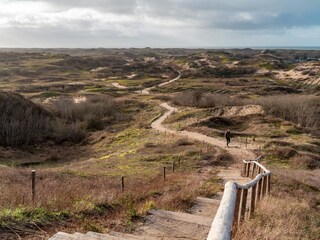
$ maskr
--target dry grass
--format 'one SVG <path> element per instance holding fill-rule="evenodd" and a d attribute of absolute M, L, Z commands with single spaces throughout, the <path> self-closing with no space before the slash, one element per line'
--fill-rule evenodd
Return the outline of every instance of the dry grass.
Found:
<path fill-rule="evenodd" d="M 78 222 L 78 226 L 72 226 L 78 231 L 84 231 L 88 229 L 88 225 L 85 220 L 87 216 L 92 216 L 107 215 L 113 216 L 118 221 L 123 228 L 127 228 L 139 216 L 146 214 L 147 210 L 154 207 L 165 209 L 183 211 L 189 208 L 192 204 L 195 197 L 199 195 L 212 195 L 216 192 L 222 190 L 218 182 L 204 183 L 207 185 L 199 188 L 203 183 L 198 174 L 194 174 L 190 172 L 178 172 L 173 174 L 168 171 L 166 181 L 162 180 L 161 170 L 157 176 L 151 178 L 135 177 L 125 178 L 125 191 L 121 193 L 120 186 L 120 178 L 105 177 L 101 176 L 97 177 L 74 176 L 50 171 L 42 171 L 37 178 L 36 199 L 34 205 L 31 200 L 30 177 L 30 172 L 26 170 L 18 170 L 1 169 L 2 180 L 0 186 L 2 193 L 0 197 L 0 203 L 2 207 L 0 214 L 0 230 L 5 232 L 13 229 L 23 236 L 34 228 L 29 224 L 33 222 L 46 229 L 47 227 L 50 232 L 50 223 L 59 224 L 62 220 L 70 219 L 64 225 L 72 224 L 72 219 Z M 115 226 L 107 225 L 100 230 L 105 233 L 108 228 L 112 228 Z"/>
<path fill-rule="evenodd" d="M 245 221 L 236 234 L 235 239 L 311 239 L 315 240 L 320 238 L 320 216 L 319 173 L 308 171 L 294 170 L 283 170 L 273 169 L 273 177 L 272 194 L 260 202 L 253 219 L 249 221 Z"/>
<path fill-rule="evenodd" d="M 237 233 L 235 239 L 271 239 L 269 240 L 278 239 L 318 239 L 320 233 L 319 222 L 320 216 L 319 211 L 312 210 L 309 203 L 313 200 L 309 198 L 296 198 L 289 196 L 276 197 L 272 196 L 267 198 L 261 202 L 253 220 L 245 222 L 240 228 Z"/>
<path fill-rule="evenodd" d="M 267 113 L 284 119 L 298 124 L 303 127 L 315 128 L 319 128 L 319 123 L 320 113 L 319 109 L 320 103 L 320 98 L 316 96 L 308 95 L 280 95 L 278 96 L 273 96 L 265 97 L 254 100 L 255 103 L 261 105 Z"/>
<path fill-rule="evenodd" d="M 206 108 L 215 107 L 234 106 L 243 105 L 243 102 L 240 98 L 236 97 L 232 97 L 231 95 L 221 94 L 204 93 L 203 91 L 186 91 L 176 94 L 173 98 L 173 102 L 178 105 L 184 106 L 195 107 Z"/>

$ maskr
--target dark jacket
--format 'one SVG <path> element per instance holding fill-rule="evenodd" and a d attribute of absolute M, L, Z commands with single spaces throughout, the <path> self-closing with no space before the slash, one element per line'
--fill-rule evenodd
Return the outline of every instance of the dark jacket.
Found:
<path fill-rule="evenodd" d="M 227 138 L 231 138 L 231 132 L 230 131 L 226 131 L 225 136 Z"/>

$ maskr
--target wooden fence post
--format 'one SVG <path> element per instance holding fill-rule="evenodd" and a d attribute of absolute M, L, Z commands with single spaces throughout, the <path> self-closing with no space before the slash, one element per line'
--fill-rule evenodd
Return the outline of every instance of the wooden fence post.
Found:
<path fill-rule="evenodd" d="M 251 197 L 250 212 L 250 218 L 254 217 L 253 216 L 253 215 L 255 208 L 256 192 L 256 188 L 257 184 L 255 184 L 252 188 Z"/>
<path fill-rule="evenodd" d="M 247 148 L 248 142 L 248 138 L 246 136 L 246 150 Z"/>
<path fill-rule="evenodd" d="M 250 168 L 251 164 L 250 161 L 247 165 L 247 170 L 246 177 L 249 177 L 250 173 Z"/>
<path fill-rule="evenodd" d="M 243 175 L 241 176 L 246 176 L 246 173 L 247 163 L 244 163 L 243 170 Z"/>
<path fill-rule="evenodd" d="M 124 176 L 122 176 L 121 179 L 121 191 L 124 192 Z"/>
<path fill-rule="evenodd" d="M 258 183 L 257 196 L 257 201 L 260 201 L 261 197 L 261 192 L 262 178 L 258 181 L 257 185 Z"/>
<path fill-rule="evenodd" d="M 33 203 L 35 201 L 36 187 L 36 170 L 32 170 L 31 174 L 32 182 L 32 199 Z"/>
<path fill-rule="evenodd" d="M 266 175 L 263 179 L 262 193 L 262 197 L 264 197 L 266 195 L 267 185 L 267 179 Z"/>
<path fill-rule="evenodd" d="M 248 190 L 246 189 L 242 189 L 242 196 L 241 203 L 240 218 L 240 222 L 242 222 L 244 220 L 245 216 L 247 202 L 247 198 Z"/>
<path fill-rule="evenodd" d="M 165 181 L 166 177 L 166 166 L 163 166 L 163 178 Z"/>
<path fill-rule="evenodd" d="M 256 164 L 254 162 L 253 165 L 252 173 L 251 177 L 254 178 L 255 171 L 256 167 Z"/>
<path fill-rule="evenodd" d="M 172 161 L 172 173 L 176 172 L 175 171 L 175 161 Z"/>
<path fill-rule="evenodd" d="M 235 231 L 238 227 L 239 221 L 239 215 L 240 203 L 242 190 L 241 189 L 237 189 L 237 193 L 236 198 L 235 208 L 233 222 L 233 227 Z"/>
<path fill-rule="evenodd" d="M 271 184 L 271 174 L 269 174 L 267 179 L 268 181 L 268 194 L 270 194 Z"/>

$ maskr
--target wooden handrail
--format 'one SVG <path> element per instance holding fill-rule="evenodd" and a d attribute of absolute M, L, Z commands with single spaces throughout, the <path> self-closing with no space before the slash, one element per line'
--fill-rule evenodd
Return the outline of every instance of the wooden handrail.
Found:
<path fill-rule="evenodd" d="M 219 207 L 212 224 L 207 240 L 228 240 L 232 238 L 232 232 L 235 232 L 239 224 L 247 217 L 252 218 L 257 202 L 261 200 L 264 196 L 270 192 L 271 172 L 260 163 L 262 158 L 261 156 L 254 160 L 243 160 L 244 165 L 242 174 L 245 178 L 250 176 L 254 179 L 245 184 L 239 184 L 233 181 L 228 181 L 225 185 L 225 190 Z M 247 201 L 250 189 L 251 198 L 249 207 Z M 257 170 L 257 175 L 254 177 L 254 176 Z"/>

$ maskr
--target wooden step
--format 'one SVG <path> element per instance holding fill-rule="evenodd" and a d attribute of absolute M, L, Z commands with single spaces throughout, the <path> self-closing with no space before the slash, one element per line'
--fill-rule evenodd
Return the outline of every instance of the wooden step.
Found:
<path fill-rule="evenodd" d="M 58 232 L 50 238 L 48 239 L 51 240 L 73 240 L 77 239 L 76 237 L 71 234 L 70 234 L 63 232 Z"/>
<path fill-rule="evenodd" d="M 84 235 L 86 236 L 88 240 L 122 240 L 129 239 L 131 238 L 126 238 L 118 236 L 114 236 L 110 234 L 105 234 L 93 232 L 88 232 Z"/>
<path fill-rule="evenodd" d="M 77 237 L 75 238 L 81 240 L 85 240 L 88 238 L 85 236 L 86 235 L 78 232 L 71 234 L 72 236 Z"/>
<path fill-rule="evenodd" d="M 205 225 L 200 225 L 192 222 L 176 220 L 169 218 L 157 216 L 150 214 L 146 220 L 146 224 L 140 227 L 136 230 L 136 234 L 148 237 L 146 239 L 150 236 L 160 240 L 181 240 L 185 239 L 200 240 L 206 239 L 210 229 L 210 227 Z M 192 216 L 197 217 L 196 214 Z"/>
<path fill-rule="evenodd" d="M 113 236 L 119 237 L 130 240 L 158 240 L 158 238 L 149 236 L 138 235 L 134 234 L 129 234 L 117 232 L 114 232 L 112 231 L 108 233 Z"/>
<path fill-rule="evenodd" d="M 212 204 L 215 204 L 213 205 L 218 204 L 218 205 L 220 204 L 220 200 L 219 199 L 211 198 L 197 197 L 196 199 L 196 203 Z"/>
<path fill-rule="evenodd" d="M 214 218 L 205 217 L 187 213 L 177 212 L 168 211 L 162 210 L 150 210 L 149 213 L 157 217 L 159 217 L 174 220 L 181 221 L 185 222 L 192 223 L 205 226 L 211 226 L 213 219 Z"/>
<path fill-rule="evenodd" d="M 212 221 L 218 209 L 221 200 L 212 198 L 197 197 L 195 200 L 195 204 L 193 206 L 188 212 L 192 214 L 200 216 L 212 218 Z"/>

